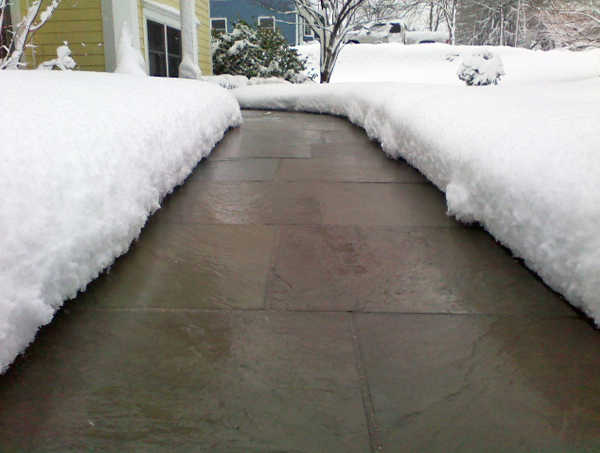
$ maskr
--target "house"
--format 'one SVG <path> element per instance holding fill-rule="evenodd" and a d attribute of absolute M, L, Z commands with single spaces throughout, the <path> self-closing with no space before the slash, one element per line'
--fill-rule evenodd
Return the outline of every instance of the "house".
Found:
<path fill-rule="evenodd" d="M 26 58 L 31 67 L 37 67 L 43 62 L 56 58 L 56 49 L 67 41 L 79 68 L 83 70 L 112 72 L 116 68 L 117 47 L 123 23 L 127 24 L 133 37 L 134 47 L 140 50 L 145 59 L 149 75 L 177 77 L 179 64 L 182 59 L 182 42 L 180 12 L 180 0 L 82 0 L 72 1 L 64 0 L 47 23 L 35 33 L 32 43 L 35 47 L 28 49 Z M 195 27 L 192 26 L 193 52 L 193 63 L 201 69 L 204 74 L 212 74 L 212 66 L 210 50 L 210 15 L 209 0 L 187 0 L 195 3 Z M 32 0 L 11 0 L 6 12 L 11 15 L 9 23 L 15 26 L 26 13 L 28 5 L 32 4 Z M 49 0 L 44 0 L 43 9 Z"/>
<path fill-rule="evenodd" d="M 231 32 L 234 22 L 241 20 L 261 28 L 268 28 L 279 29 L 290 45 L 294 46 L 308 40 L 303 31 L 311 33 L 310 28 L 302 26 L 302 22 L 296 11 L 294 1 L 284 0 L 211 0 L 211 27 L 216 30 Z M 312 39 L 312 33 L 309 38 Z"/>

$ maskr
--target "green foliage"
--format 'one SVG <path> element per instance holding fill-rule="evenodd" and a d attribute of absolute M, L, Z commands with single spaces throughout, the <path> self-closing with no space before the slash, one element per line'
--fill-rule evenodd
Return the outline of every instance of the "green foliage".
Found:
<path fill-rule="evenodd" d="M 290 48 L 279 30 L 263 29 L 255 30 L 242 20 L 234 24 L 234 30 L 230 33 L 221 33 L 213 31 L 212 49 L 213 59 L 213 74 L 218 75 L 224 74 L 243 75 L 249 78 L 256 77 L 279 77 L 289 81 L 296 82 L 304 81 L 306 77 L 301 73 L 306 69 L 305 62 L 300 59 L 296 50 Z"/>

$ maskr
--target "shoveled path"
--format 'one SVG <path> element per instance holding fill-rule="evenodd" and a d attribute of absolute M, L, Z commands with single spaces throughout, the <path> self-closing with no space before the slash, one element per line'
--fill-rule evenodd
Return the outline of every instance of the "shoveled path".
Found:
<path fill-rule="evenodd" d="M 244 126 L 229 132 L 210 158 L 199 165 L 187 182 L 168 198 L 127 255 L 65 308 L 0 380 L 0 451 L 138 451 L 293 452 L 437 452 L 600 451 L 600 335 L 479 228 L 469 228 L 447 217 L 444 196 L 406 163 L 390 161 L 362 132 L 343 119 L 295 113 L 245 112 Z"/>

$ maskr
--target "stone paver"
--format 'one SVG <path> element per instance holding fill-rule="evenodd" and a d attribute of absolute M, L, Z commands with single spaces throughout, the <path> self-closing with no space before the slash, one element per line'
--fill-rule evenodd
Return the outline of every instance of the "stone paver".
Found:
<path fill-rule="evenodd" d="M 425 228 L 329 226 L 285 226 L 282 230 L 274 271 L 275 278 L 271 295 L 271 308 L 289 310 L 413 313 L 427 313 L 533 315 L 575 316 L 575 313 L 542 284 L 534 279 L 528 271 L 520 266 L 483 231 L 464 228 Z"/>
<path fill-rule="evenodd" d="M 35 451 L 396 452 L 463 452 L 600 451 L 600 337 L 595 329 L 479 228 L 464 225 L 448 217 L 443 195 L 405 162 L 391 161 L 365 133 L 341 118 L 305 114 L 244 111 L 245 125 L 228 133 L 207 161 L 201 162 L 183 186 L 168 197 L 127 254 L 77 298 L 67 304 L 0 380 L 0 451 Z"/>
<path fill-rule="evenodd" d="M 598 333 L 580 319 L 558 318 L 387 315 L 368 314 L 356 317 L 368 379 L 383 443 L 387 451 L 433 452 L 557 452 L 600 451 L 600 426 L 598 419 L 600 408 L 600 381 L 594 377 L 600 372 Z"/>

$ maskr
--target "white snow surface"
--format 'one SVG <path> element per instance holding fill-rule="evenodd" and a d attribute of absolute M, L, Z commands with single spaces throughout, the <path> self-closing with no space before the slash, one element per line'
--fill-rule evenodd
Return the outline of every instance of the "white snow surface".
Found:
<path fill-rule="evenodd" d="M 129 247 L 138 236 L 149 215 L 158 208 L 163 197 L 184 180 L 200 159 L 208 155 L 227 128 L 241 123 L 239 107 L 231 93 L 214 85 L 196 81 L 138 77 L 126 75 L 76 72 L 0 71 L 0 83 L 4 92 L 0 105 L 5 120 L 0 141 L 0 329 L 0 372 L 4 371 L 20 352 L 31 342 L 40 326 L 47 324 L 65 300 L 73 297 Z"/>
<path fill-rule="evenodd" d="M 446 194 L 449 213 L 466 222 L 479 222 L 499 241 L 508 247 L 553 288 L 600 323 L 600 102 L 600 51 L 574 53 L 566 51 L 538 52 L 515 49 L 492 48 L 493 53 L 499 51 L 505 64 L 506 74 L 498 86 L 465 86 L 455 74 L 460 59 L 446 60 L 444 54 L 456 49 L 445 45 L 403 46 L 382 43 L 372 54 L 364 49 L 372 45 L 357 45 L 345 48 L 348 52 L 334 73 L 334 80 L 400 78 L 401 82 L 349 82 L 324 85 L 279 85 L 246 87 L 232 90 L 243 108 L 277 109 L 324 113 L 347 117 L 380 143 L 390 157 L 406 159 Z M 384 69 L 396 65 L 399 70 L 388 74 Z"/>
<path fill-rule="evenodd" d="M 459 85 L 463 83 L 457 78 L 457 70 L 464 57 L 480 51 L 482 47 L 472 46 L 453 46 L 445 44 L 428 44 L 406 45 L 397 43 L 387 44 L 364 44 L 346 45 L 342 50 L 332 76 L 332 83 L 349 82 L 388 82 L 429 83 L 449 85 Z M 561 49 L 545 52 L 519 48 L 486 46 L 491 51 L 500 57 L 503 62 L 506 75 L 502 77 L 501 85 L 520 84 L 528 82 L 550 82 L 576 80 L 597 77 L 599 73 L 600 61 L 600 49 L 576 52 Z M 313 73 L 318 74 L 319 58 L 319 43 L 296 47 L 301 57 L 308 58 L 308 67 Z"/>

